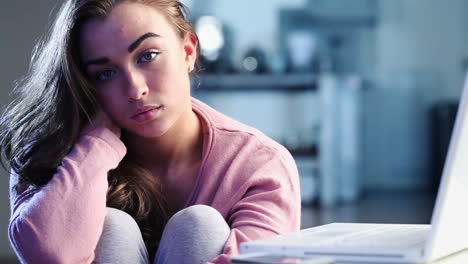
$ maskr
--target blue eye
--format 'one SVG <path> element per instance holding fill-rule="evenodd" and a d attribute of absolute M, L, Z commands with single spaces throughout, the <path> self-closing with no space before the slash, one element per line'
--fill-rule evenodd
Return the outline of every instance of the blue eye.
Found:
<path fill-rule="evenodd" d="M 102 72 L 101 72 L 96 76 L 96 80 L 99 81 L 105 81 L 110 79 L 117 73 L 113 70 L 106 70 Z"/>
<path fill-rule="evenodd" d="M 162 52 L 158 51 L 156 51 L 152 50 L 154 51 L 149 51 L 144 53 L 138 60 L 137 63 L 147 63 L 152 61 Z"/>

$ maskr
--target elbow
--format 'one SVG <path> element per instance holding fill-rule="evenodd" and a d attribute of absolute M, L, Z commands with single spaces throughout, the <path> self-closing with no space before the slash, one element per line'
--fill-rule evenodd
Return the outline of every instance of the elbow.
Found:
<path fill-rule="evenodd" d="M 86 251 L 80 250 L 78 251 L 71 238 L 68 242 L 67 238 L 63 237 L 60 239 L 55 235 L 42 232 L 40 234 L 35 226 L 24 222 L 17 218 L 15 221 L 10 222 L 8 234 L 10 242 L 21 263 L 36 263 L 40 264 L 45 263 L 49 264 L 58 263 L 64 264 L 69 263 L 91 263 L 94 258 L 94 249 Z"/>

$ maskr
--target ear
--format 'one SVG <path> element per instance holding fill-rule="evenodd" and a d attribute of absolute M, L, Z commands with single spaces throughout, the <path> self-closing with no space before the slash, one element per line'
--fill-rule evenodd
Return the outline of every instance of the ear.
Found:
<path fill-rule="evenodd" d="M 188 72 L 191 72 L 194 68 L 194 66 L 198 56 L 197 51 L 198 43 L 198 39 L 196 35 L 192 32 L 189 32 L 186 36 L 184 40 L 184 46 L 183 46 L 185 53 L 185 61 L 187 65 L 188 69 Z"/>

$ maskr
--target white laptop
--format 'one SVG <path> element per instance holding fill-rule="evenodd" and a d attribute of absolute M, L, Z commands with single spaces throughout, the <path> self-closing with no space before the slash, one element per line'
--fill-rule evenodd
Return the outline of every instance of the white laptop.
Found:
<path fill-rule="evenodd" d="M 430 225 L 371 224 L 345 223 L 335 223 L 302 230 L 300 232 L 277 236 L 262 240 L 241 243 L 241 254 L 262 252 L 291 257 L 324 256 L 331 256 L 334 260 L 364 263 L 421 263 L 431 261 L 454 253 L 468 247 L 468 108 L 468 75 L 467 75 L 448 152 L 438 193 Z"/>

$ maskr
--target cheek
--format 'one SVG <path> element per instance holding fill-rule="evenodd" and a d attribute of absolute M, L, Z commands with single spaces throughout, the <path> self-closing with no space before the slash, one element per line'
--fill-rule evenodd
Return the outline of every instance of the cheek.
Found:
<path fill-rule="evenodd" d="M 164 87 L 168 87 L 171 92 L 175 93 L 180 94 L 180 92 L 186 90 L 187 87 L 189 87 L 189 78 L 188 71 L 184 71 L 185 65 L 178 61 L 174 61 L 164 69 L 164 72 L 160 74 L 160 82 Z"/>
<path fill-rule="evenodd" d="M 169 67 L 161 67 L 156 70 L 150 70 L 146 72 L 145 76 L 146 80 L 145 79 L 146 84 L 150 91 L 148 96 L 151 98 L 163 96 L 163 97 L 170 93 L 174 90 L 174 86 L 179 82 L 174 76 L 174 71 Z"/>
<path fill-rule="evenodd" d="M 116 97 L 116 93 L 108 92 L 98 92 L 97 94 L 98 102 L 99 104 L 106 113 L 110 116 L 117 116 L 118 114 L 118 110 L 123 108 L 119 105 L 119 101 Z"/>

